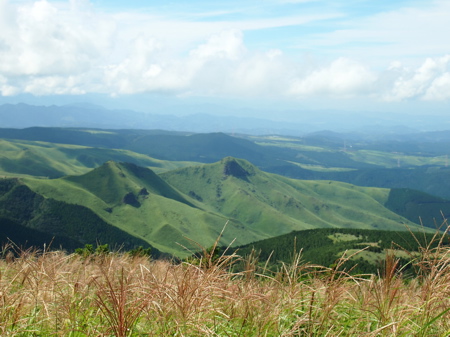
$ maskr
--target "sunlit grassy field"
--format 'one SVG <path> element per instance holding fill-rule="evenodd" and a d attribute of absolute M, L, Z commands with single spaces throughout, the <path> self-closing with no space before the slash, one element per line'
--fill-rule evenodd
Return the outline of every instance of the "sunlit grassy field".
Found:
<path fill-rule="evenodd" d="M 77 175 L 84 174 L 110 160 L 114 160 L 120 162 L 131 162 L 141 166 L 151 168 L 157 172 L 163 172 L 169 170 L 194 164 L 187 162 L 167 161 L 155 159 L 145 155 L 122 149 L 113 149 L 89 147 L 85 146 L 21 140 L 8 140 L 0 139 L 0 176 L 17 177 L 30 176 L 48 178 L 52 178 L 61 177 L 67 175 Z M 105 131 L 93 130 L 92 133 L 101 133 Z"/>
<path fill-rule="evenodd" d="M 278 271 L 269 272 L 258 266 L 255 256 L 240 257 L 236 255 L 217 256 L 205 251 L 202 258 L 192 259 L 188 262 L 153 261 L 146 258 L 114 253 L 92 255 L 85 257 L 57 252 L 22 251 L 13 256 L 8 247 L 3 248 L 0 264 L 0 335 L 5 336 L 447 336 L 450 332 L 450 263 L 449 248 L 442 245 L 435 249 L 424 247 L 414 262 L 418 277 L 410 279 L 404 276 L 395 256 L 387 255 L 383 268 L 378 275 L 350 276 L 342 267 L 343 260 L 339 262 L 332 269 L 303 263 L 300 255 L 294 256 L 290 264 L 280 265 Z M 238 272 L 235 267 L 244 266 Z"/>

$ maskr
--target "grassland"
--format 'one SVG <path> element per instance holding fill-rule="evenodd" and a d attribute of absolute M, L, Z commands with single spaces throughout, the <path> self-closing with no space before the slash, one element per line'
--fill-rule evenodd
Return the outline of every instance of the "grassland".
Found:
<path fill-rule="evenodd" d="M 320 172 L 350 172 L 356 170 L 356 169 L 349 168 L 333 167 L 329 167 L 321 165 L 305 164 L 290 161 L 288 162 L 292 164 L 308 170 Z"/>
<path fill-rule="evenodd" d="M 428 166 L 444 166 L 448 164 L 448 159 L 446 155 L 435 156 L 420 154 L 410 154 L 394 151 L 386 151 L 366 149 L 364 144 L 360 144 L 355 148 L 345 146 L 344 143 L 337 145 L 337 141 L 321 144 L 308 144 L 307 140 L 293 137 L 274 137 L 270 136 L 264 137 L 260 136 L 258 137 L 250 137 L 257 144 L 263 146 L 283 148 L 287 148 L 298 151 L 305 158 L 314 158 L 316 153 L 328 153 L 330 157 L 334 154 L 340 154 L 354 161 L 354 169 L 360 168 L 358 163 L 372 165 L 385 168 Z M 299 161 L 292 160 L 292 163 L 300 164 L 302 167 L 319 171 L 326 171 L 332 169 L 336 170 L 340 168 L 337 164 L 334 168 L 330 168 L 329 162 L 325 159 L 320 163 L 307 165 Z M 349 169 L 345 166 L 340 169 Z"/>
<path fill-rule="evenodd" d="M 380 151 L 368 150 L 358 150 L 356 151 L 348 152 L 348 155 L 355 161 L 373 164 L 385 167 L 386 168 L 392 168 L 406 166 L 406 167 L 419 166 L 431 165 L 440 166 L 445 166 L 448 160 L 446 156 L 428 156 L 408 155 L 400 153 L 392 153 Z"/>
<path fill-rule="evenodd" d="M 203 134 L 192 134 L 155 130 L 108 130 L 45 128 L 30 128 L 22 130 L 12 129 L 0 129 L 0 135 L 9 141 L 0 146 L 3 154 L 0 158 L 0 176 L 35 176 L 55 178 L 70 174 L 83 174 L 109 160 L 133 163 L 137 165 L 151 168 L 157 173 L 197 164 L 192 162 L 209 163 L 216 162 L 227 156 L 246 159 L 264 171 L 304 180 L 329 180 L 340 181 L 362 186 L 389 188 L 408 188 L 417 189 L 430 194 L 450 199 L 450 185 L 448 178 L 446 137 L 429 137 L 424 140 L 398 136 L 398 141 L 391 141 L 367 136 L 349 135 L 352 141 L 345 141 L 342 135 L 327 133 L 302 138 L 269 136 L 254 137 L 250 136 L 233 137 L 221 133 Z"/>
<path fill-rule="evenodd" d="M 234 241 L 236 246 L 299 230 L 318 228 L 357 228 L 404 231 L 407 227 L 420 228 L 414 221 L 414 214 L 409 212 L 408 219 L 385 206 L 390 196 L 390 190 L 356 186 L 344 183 L 328 181 L 301 181 L 263 172 L 245 160 L 228 157 L 219 162 L 174 170 L 158 175 L 148 169 L 131 164 L 109 162 L 83 175 L 52 179 L 23 179 L 24 183 L 37 194 L 70 204 L 80 205 L 89 209 L 106 222 L 148 243 L 162 251 L 182 256 L 191 254 L 184 247 L 195 249 L 188 237 L 204 245 L 210 245 L 228 220 L 229 224 L 222 243 L 226 245 Z M 430 215 L 434 209 L 432 202 L 426 210 Z M 405 195 L 403 204 L 410 200 Z"/>
<path fill-rule="evenodd" d="M 437 200 L 423 204 L 422 199 L 412 200 L 403 197 L 400 204 L 395 204 L 392 192 L 386 188 L 360 187 L 331 180 L 355 180 L 356 184 L 372 186 L 385 179 L 387 185 L 419 180 L 432 190 L 448 190 L 445 185 L 427 181 L 429 174 L 436 178 L 445 176 L 448 172 L 437 167 L 426 167 L 425 176 L 414 169 L 414 177 L 395 170 L 379 171 L 373 163 L 378 159 L 386 163 L 395 159 L 389 153 L 367 151 L 357 160 L 350 158 L 355 152 L 345 152 L 330 146 L 311 143 L 307 145 L 293 138 L 268 137 L 258 139 L 264 147 L 247 140 L 220 134 L 189 135 L 155 131 L 105 130 L 43 128 L 33 128 L 25 130 L 2 130 L 12 136 L 20 136 L 29 139 L 43 139 L 66 142 L 66 144 L 26 140 L 0 140 L 0 175 L 22 177 L 21 182 L 43 198 L 86 208 L 104 223 L 115 227 L 163 251 L 182 256 L 190 254 L 184 247 L 195 248 L 185 237 L 193 238 L 203 245 L 209 245 L 219 233 L 224 223 L 229 220 L 228 230 L 223 239 L 224 245 L 233 242 L 239 245 L 299 230 L 322 227 L 331 228 L 337 227 L 394 230 L 404 230 L 405 226 L 414 227 L 420 215 L 425 221 L 424 225 L 432 227 L 441 214 L 434 212 L 439 205 L 446 215 L 450 214 L 445 200 Z M 283 169 L 285 164 L 310 178 L 324 179 L 328 176 L 329 180 L 295 180 L 262 171 L 248 161 L 229 157 L 215 163 L 202 165 L 191 162 L 173 162 L 149 157 L 149 152 L 172 159 L 179 159 L 208 161 L 231 152 L 250 158 L 261 166 Z M 133 164 L 134 170 L 129 165 L 103 164 L 110 159 Z M 411 164 L 423 165 L 422 157 L 410 156 Z M 140 170 L 137 166 L 152 168 L 159 176 L 150 171 Z M 238 173 L 226 172 L 233 164 Z"/>
<path fill-rule="evenodd" d="M 183 246 L 192 247 L 192 243 L 185 239 L 185 235 L 205 244 L 212 243 L 219 233 L 227 219 L 222 215 L 203 209 L 196 200 L 182 194 L 169 185 L 150 170 L 130 164 L 120 164 L 109 162 L 85 175 L 67 177 L 53 180 L 29 179 L 25 181 L 28 186 L 39 194 L 72 204 L 82 205 L 92 210 L 108 223 L 146 241 L 160 250 L 177 255 L 186 255 L 190 254 Z M 230 230 L 225 238 L 229 243 L 236 237 L 240 237 L 239 242 L 245 243 L 259 238 L 251 230 L 245 231 L 231 222 Z M 132 195 L 135 199 L 135 203 L 127 203 L 124 199 L 126 195 Z"/>
<path fill-rule="evenodd" d="M 136 153 L 125 149 L 113 149 L 53 143 L 37 141 L 15 140 L 8 140 L 0 139 L 0 175 L 10 177 L 33 177 L 56 178 L 68 175 L 78 175 L 86 173 L 96 167 L 100 166 L 105 162 L 112 160 L 133 163 L 140 166 L 151 168 L 157 172 L 161 172 L 194 164 L 187 162 L 167 161 L 155 159 L 143 154 Z M 99 130 L 95 130 L 94 134 L 103 134 Z"/>
<path fill-rule="evenodd" d="M 131 249 L 137 246 L 148 246 L 147 242 L 113 226 L 102 219 L 89 208 L 56 200 L 51 198 L 46 198 L 32 191 L 25 185 L 14 179 L 0 180 L 0 239 L 1 243 L 12 241 L 21 246 L 52 247 L 62 247 L 70 251 L 86 244 L 108 244 L 112 247 L 121 247 L 125 249 Z M 157 250 L 153 248 L 153 253 L 157 256 Z"/>
<path fill-rule="evenodd" d="M 126 239 L 131 246 L 143 243 L 187 259 L 182 262 L 155 260 L 118 253 L 106 253 L 83 257 L 58 251 L 22 251 L 14 246 L 4 246 L 0 253 L 0 336 L 364 336 L 448 336 L 450 332 L 450 248 L 444 240 L 434 245 L 426 234 L 415 239 L 415 249 L 401 241 L 393 250 L 391 234 L 405 239 L 408 229 L 419 229 L 414 220 L 424 213 L 434 214 L 435 206 L 446 206 L 447 201 L 404 189 L 361 187 L 334 181 L 301 181 L 263 172 L 245 160 L 228 157 L 217 163 L 193 166 L 186 162 L 167 162 L 125 149 L 115 150 L 112 145 L 127 141 L 125 133 L 95 130 L 76 130 L 92 146 L 28 141 L 1 141 L 0 174 L 27 177 L 14 182 L 14 188 L 5 186 L 13 182 L 6 179 L 0 183 L 1 229 L 46 240 L 54 233 L 61 234 L 56 243 L 77 244 L 110 239 L 115 242 Z M 261 147 L 220 134 L 173 138 L 139 134 L 137 130 L 127 146 L 142 152 L 153 151 L 151 144 L 167 140 L 155 153 L 173 158 L 180 157 L 179 142 L 185 140 L 182 159 L 210 161 L 233 150 L 264 165 L 295 159 L 294 165 L 330 174 L 353 174 L 355 168 L 392 167 L 398 163 L 397 154 L 375 151 L 346 152 L 324 146 L 299 144 L 289 138 L 273 138 Z M 421 156 L 407 156 L 400 162 L 418 166 L 438 163 Z M 216 255 L 215 245 L 244 245 L 236 252 L 231 247 L 222 255 Z M 209 247 L 215 242 L 213 250 L 203 249 L 199 257 L 193 257 L 183 246 L 196 250 L 201 246 Z M 215 241 L 227 219 L 228 225 L 220 242 Z M 369 274 L 360 268 L 368 265 L 379 270 Z M 199 151 L 190 153 L 199 143 L 203 146 Z M 154 168 L 160 175 L 137 165 Z M 426 168 L 445 174 L 439 167 Z M 49 130 L 37 130 L 47 138 Z M 30 175 L 61 179 L 38 179 Z M 66 130 L 53 130 L 66 137 Z M 134 163 L 106 162 L 112 159 Z M 367 231 L 376 228 L 386 231 Z"/>
<path fill-rule="evenodd" d="M 242 222 L 248 224 L 248 227 L 273 236 L 296 230 L 323 227 L 350 227 L 397 230 L 405 230 L 404 224 L 415 226 L 412 222 L 406 221 L 383 206 L 389 195 L 389 189 L 365 188 L 338 182 L 326 181 L 301 181 L 263 172 L 244 160 L 226 158 L 218 163 L 180 169 L 161 174 L 162 178 L 185 194 L 191 193 L 196 195 L 222 214 L 232 219 L 236 218 Z M 231 163 L 235 163 L 243 172 L 247 172 L 244 177 L 223 174 L 225 167 Z"/>
<path fill-rule="evenodd" d="M 215 257 L 206 254 L 201 259 L 175 264 L 168 261 L 154 261 L 125 254 L 102 254 L 84 257 L 57 252 L 36 252 L 30 251 L 11 253 L 11 247 L 4 247 L 0 261 L 0 289 L 1 297 L 0 318 L 0 335 L 5 336 L 119 336 L 369 336 L 448 336 L 450 329 L 450 271 L 449 248 L 441 245 L 434 249 L 423 247 L 414 263 L 419 275 L 414 278 L 405 278 L 395 256 L 386 255 L 379 275 L 351 276 L 343 269 L 342 260 L 330 268 L 304 263 L 298 255 L 275 271 L 258 269 L 252 256 L 242 258 L 236 255 Z M 233 266 L 239 262 L 246 267 L 241 271 L 234 271 Z"/>

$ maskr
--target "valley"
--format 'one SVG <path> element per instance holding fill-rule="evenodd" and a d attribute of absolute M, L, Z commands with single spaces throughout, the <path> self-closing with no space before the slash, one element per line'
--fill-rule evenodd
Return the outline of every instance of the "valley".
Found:
<path fill-rule="evenodd" d="M 24 129 L 0 129 L 1 148 L 0 168 L 4 183 L 1 199 L 0 216 L 7 225 L 15 224 L 23 230 L 39 230 L 47 239 L 54 236 L 55 242 L 76 241 L 65 245 L 68 250 L 87 244 L 107 244 L 113 247 L 130 247 L 139 245 L 154 248 L 155 256 L 160 252 L 178 257 L 187 257 L 201 247 L 211 246 L 227 222 L 227 227 L 220 241 L 221 245 L 240 246 L 296 231 L 324 228 L 342 228 L 387 231 L 435 231 L 450 213 L 450 204 L 446 199 L 446 155 L 442 152 L 424 154 L 418 151 L 419 146 L 410 140 L 394 145 L 400 148 L 410 147 L 404 154 L 383 151 L 381 141 L 355 136 L 352 142 L 342 141 L 343 135 L 328 134 L 300 138 L 290 137 L 227 135 L 222 133 L 196 134 L 162 131 L 43 128 Z M 29 218 L 23 219 L 7 208 L 16 203 L 13 192 L 17 189 L 27 190 L 33 200 L 28 206 Z M 67 223 L 68 214 L 77 219 L 77 212 L 81 214 L 75 222 L 89 229 L 96 222 L 97 232 L 87 231 L 75 237 L 71 225 Z M 50 221 L 51 211 L 36 199 L 51 203 L 59 203 L 66 213 Z M 112 228 L 117 234 L 100 236 L 103 226 L 108 233 Z M 84 211 L 69 211 L 75 206 Z"/>

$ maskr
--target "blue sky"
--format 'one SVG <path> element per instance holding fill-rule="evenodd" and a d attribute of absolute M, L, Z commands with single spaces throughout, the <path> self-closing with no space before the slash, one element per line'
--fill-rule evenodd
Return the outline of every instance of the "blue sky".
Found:
<path fill-rule="evenodd" d="M 0 0 L 0 103 L 21 101 L 62 104 L 78 101 L 88 101 L 109 106 L 156 112 L 151 106 L 172 106 L 171 114 L 186 105 L 205 103 L 249 108 L 256 113 L 269 106 L 271 111 L 336 109 L 366 112 L 381 111 L 447 114 L 450 95 L 450 0 L 393 0 L 389 1 L 355 0 L 327 1 L 315 0 L 201 1 L 138 1 L 84 0 L 56 1 Z"/>

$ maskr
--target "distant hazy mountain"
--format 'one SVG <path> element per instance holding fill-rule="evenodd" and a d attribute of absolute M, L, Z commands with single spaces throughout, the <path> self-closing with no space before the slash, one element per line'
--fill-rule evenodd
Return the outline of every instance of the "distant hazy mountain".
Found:
<path fill-rule="evenodd" d="M 427 131 L 442 130 L 450 127 L 446 119 L 441 116 L 407 116 L 400 114 L 376 113 L 363 113 L 332 111 L 294 111 L 273 113 L 273 119 L 239 116 L 240 111 L 226 111 L 219 109 L 222 115 L 218 115 L 213 106 L 209 106 L 211 112 L 205 112 L 205 107 L 200 107 L 197 112 L 192 106 L 176 115 L 167 111 L 158 111 L 158 113 L 146 113 L 129 110 L 109 110 L 97 105 L 79 103 L 75 104 L 59 106 L 34 106 L 21 103 L 0 105 L 0 128 L 23 128 L 36 126 L 53 127 L 81 127 L 115 129 L 157 129 L 203 133 L 208 132 L 214 132 L 239 133 L 253 135 L 273 134 L 298 136 L 322 130 L 330 130 L 348 133 L 358 132 L 365 135 L 371 134 L 378 135 L 392 135 L 416 133 L 418 131 Z M 258 116 L 258 111 L 252 111 L 253 115 Z"/>
<path fill-rule="evenodd" d="M 24 128 L 37 126 L 46 127 L 81 127 L 115 129 L 160 129 L 174 131 L 203 132 L 220 132 L 255 134 L 281 134 L 300 135 L 314 128 L 300 123 L 279 122 L 256 118 L 220 116 L 199 113 L 186 116 L 177 116 L 169 114 L 157 114 L 145 113 L 128 110 L 108 110 L 99 106 L 87 104 L 79 104 L 60 106 L 35 106 L 24 104 L 5 104 L 0 106 L 0 127 L 7 128 Z"/>

